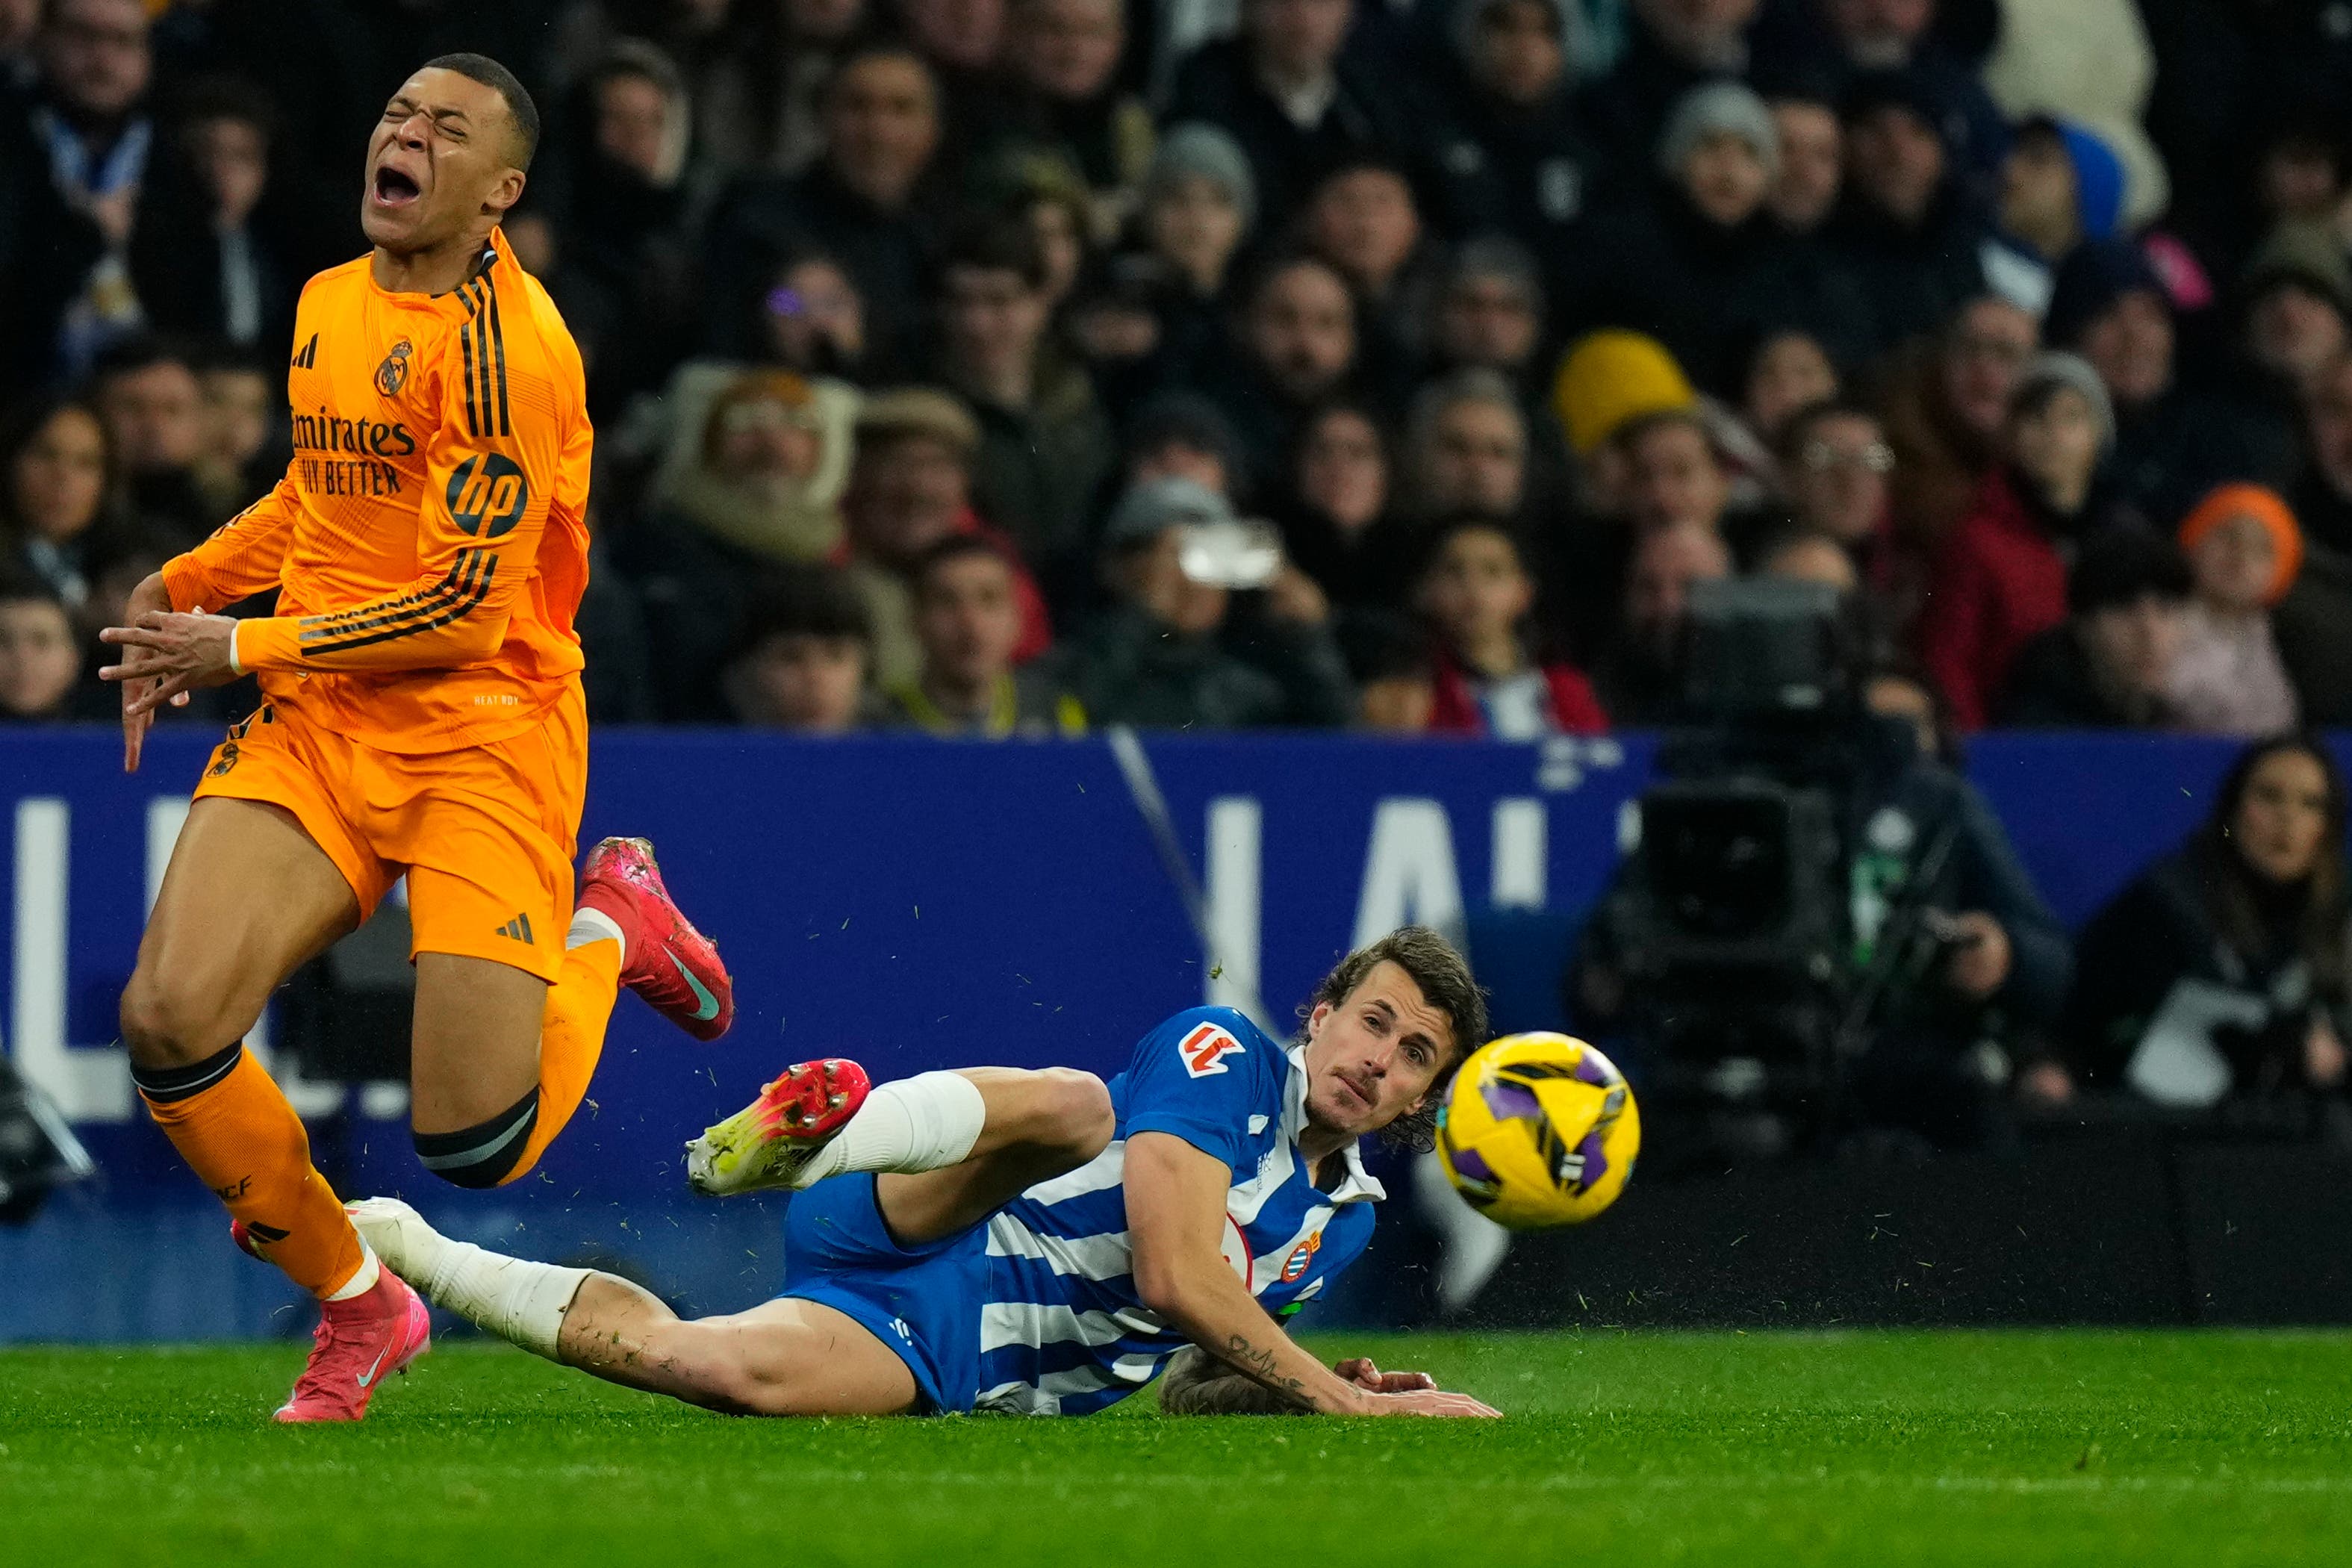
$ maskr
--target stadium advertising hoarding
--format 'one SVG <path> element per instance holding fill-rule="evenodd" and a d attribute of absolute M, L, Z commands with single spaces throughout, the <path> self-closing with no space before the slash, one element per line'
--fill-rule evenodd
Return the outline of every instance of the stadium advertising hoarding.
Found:
<path fill-rule="evenodd" d="M 880 1078 L 978 1061 L 1119 1069 L 1136 1037 L 1170 1012 L 1207 998 L 1255 1008 L 1278 1026 L 1338 953 L 1408 919 L 1448 922 L 1488 905 L 1576 912 L 1592 902 L 1615 863 L 1624 808 L 1650 775 L 1646 737 L 1515 745 L 1300 735 L 964 744 L 889 735 L 810 742 L 737 732 L 605 731 L 596 737 L 583 839 L 621 832 L 653 837 L 680 901 L 719 939 L 739 981 L 740 1021 L 717 1047 L 697 1047 L 625 998 L 586 1109 L 529 1182 L 491 1194 L 454 1193 L 425 1178 L 408 1146 L 401 1085 L 308 1082 L 278 1062 L 339 1188 L 404 1193 L 488 1231 L 559 1221 L 601 1246 L 663 1256 L 707 1297 L 756 1291 L 773 1219 L 752 1201 L 714 1222 L 682 1192 L 680 1142 L 750 1097 L 778 1065 L 821 1053 L 860 1057 Z M 58 1200 L 26 1231 L 0 1231 L 0 1338 L 83 1332 L 204 1331 L 223 1326 L 135 1300 L 99 1305 L 65 1287 L 121 1245 L 182 1247 L 203 1272 L 245 1261 L 219 1246 L 205 1196 L 136 1110 L 114 1027 L 114 1005 L 210 737 L 167 731 L 152 740 L 144 771 L 126 777 L 108 731 L 15 733 L 0 763 L 0 909 L 11 924 L 0 1033 L 21 1070 L 64 1108 L 101 1167 L 99 1182 Z M 2061 916 L 2076 921 L 2198 818 L 2231 748 L 2199 741 L 2012 736 L 1984 739 L 1970 763 Z M 227 1299 L 257 1310 L 277 1286 L 250 1266 Z"/>

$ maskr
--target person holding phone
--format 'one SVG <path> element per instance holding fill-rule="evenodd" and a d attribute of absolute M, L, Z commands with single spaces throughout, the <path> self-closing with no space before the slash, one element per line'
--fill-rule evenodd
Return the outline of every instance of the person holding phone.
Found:
<path fill-rule="evenodd" d="M 1170 728 L 1344 725 L 1353 713 L 1353 697 L 1342 655 L 1331 631 L 1329 605 L 1321 590 L 1286 557 L 1276 530 L 1261 521 L 1239 519 L 1226 499 L 1189 479 L 1171 476 L 1131 485 L 1113 510 L 1106 531 L 1102 570 L 1115 603 L 1075 649 L 1067 685 L 1095 721 Z"/>

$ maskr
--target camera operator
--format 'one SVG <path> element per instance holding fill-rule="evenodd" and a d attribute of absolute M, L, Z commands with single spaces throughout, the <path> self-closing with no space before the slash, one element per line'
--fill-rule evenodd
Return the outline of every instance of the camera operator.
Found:
<path fill-rule="evenodd" d="M 1882 668 L 1868 677 L 1862 693 L 1866 711 L 1888 725 L 1884 767 L 1864 772 L 1851 867 L 1856 959 L 1864 970 L 1891 956 L 1895 978 L 1885 1016 L 1855 1066 L 1852 1085 L 1855 1110 L 1867 1127 L 1905 1129 L 1942 1148 L 1983 1147 L 2009 1135 L 2001 1107 L 2011 1059 L 2038 1055 L 2063 1002 L 2072 967 L 2069 938 L 2034 888 L 1998 819 L 1974 786 L 1953 764 L 1935 703 L 1924 682 L 1897 668 Z M 1911 955 L 1882 954 L 1886 943 L 1911 942 Z"/>
<path fill-rule="evenodd" d="M 1761 858 L 1816 868 L 1794 872 L 1785 910 L 1761 941 L 1810 921 L 1820 948 L 1782 962 L 1781 978 L 1755 989 L 1754 973 L 1628 948 L 1628 929 L 1670 950 L 1682 937 L 1622 917 L 1641 900 L 1640 879 L 1663 875 L 1634 856 L 1622 868 L 1570 971 L 1570 1007 L 1588 1034 L 1612 1038 L 1636 1065 L 1660 1070 L 1658 1101 L 1680 1093 L 1731 1149 L 1773 1152 L 1789 1140 L 1729 1132 L 1711 1110 L 1786 1117 L 1783 1125 L 1834 1139 L 1921 1141 L 1940 1149 L 1986 1147 L 2012 1136 L 2003 1108 L 2011 1057 L 2035 1056 L 2063 1000 L 2071 965 L 2067 937 L 2027 877 L 1997 818 L 1951 761 L 1928 686 L 1909 671 L 1876 664 L 1845 688 L 1848 717 L 1781 731 L 1781 760 L 1760 769 L 1740 760 L 1743 733 L 1737 720 L 1715 736 L 1723 762 L 1684 766 L 1684 780 L 1727 786 L 1774 773 L 1830 797 L 1830 865 L 1814 858 L 1794 824 L 1785 845 L 1762 845 Z M 1790 1064 L 1736 1062 L 1774 1027 L 1757 1021 L 1780 1006 L 1788 1039 L 1816 1077 L 1796 1102 L 1761 1088 L 1725 1087 Z M 1750 841 L 1745 861 L 1726 860 L 1723 878 L 1748 877 L 1759 845 Z M 1702 910 L 1694 924 L 1704 931 L 1717 918 Z"/>

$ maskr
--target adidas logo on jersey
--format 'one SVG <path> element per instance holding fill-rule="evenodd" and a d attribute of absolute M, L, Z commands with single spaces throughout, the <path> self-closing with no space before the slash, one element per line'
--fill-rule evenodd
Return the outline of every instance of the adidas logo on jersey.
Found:
<path fill-rule="evenodd" d="M 496 934 L 520 942 L 528 945 L 535 944 L 535 938 L 530 921 L 527 914 L 519 914 L 498 929 Z"/>
<path fill-rule="evenodd" d="M 290 368 L 314 368 L 320 334 L 314 332 L 299 351 L 293 356 L 290 362 Z"/>

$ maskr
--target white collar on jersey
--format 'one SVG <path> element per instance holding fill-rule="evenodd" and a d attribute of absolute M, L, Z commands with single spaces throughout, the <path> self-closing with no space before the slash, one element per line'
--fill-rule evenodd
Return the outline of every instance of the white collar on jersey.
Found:
<path fill-rule="evenodd" d="M 1337 1187 L 1323 1195 L 1332 1205 L 1383 1201 L 1387 1195 L 1383 1185 L 1366 1172 L 1361 1160 L 1359 1139 L 1343 1146 L 1339 1151 L 1346 1172 Z M 1307 1122 L 1306 1102 L 1308 1080 L 1304 1045 L 1297 1045 L 1286 1053 L 1290 1069 L 1286 1082 L 1283 1134 L 1295 1148 Z M 1307 1166 L 1302 1152 L 1298 1157 L 1302 1168 Z M 1308 1177 L 1311 1184 L 1314 1173 L 1308 1169 Z"/>

